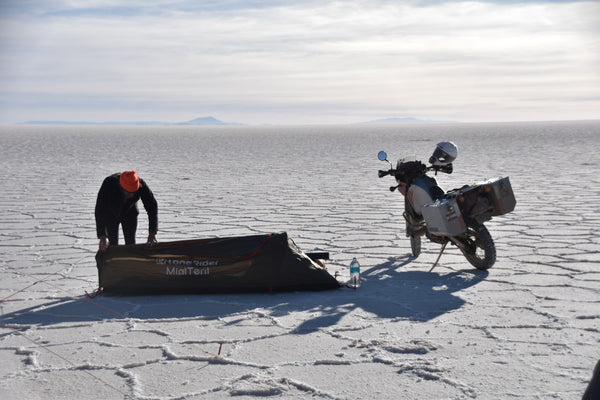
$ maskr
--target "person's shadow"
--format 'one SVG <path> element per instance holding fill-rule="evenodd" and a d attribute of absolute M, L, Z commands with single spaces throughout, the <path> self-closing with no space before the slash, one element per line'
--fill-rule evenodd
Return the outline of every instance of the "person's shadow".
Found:
<path fill-rule="evenodd" d="M 291 333 L 304 334 L 336 325 L 343 316 L 351 312 L 366 312 L 381 318 L 427 321 L 463 306 L 465 302 L 457 293 L 482 281 L 488 276 L 488 272 L 470 269 L 444 274 L 405 268 L 414 258 L 407 256 L 390 258 L 385 262 L 370 268 L 362 274 L 360 286 L 356 290 L 345 287 L 335 290 L 311 292 L 295 292 L 268 294 L 197 294 L 134 296 L 101 295 L 93 299 L 85 296 L 64 298 L 0 315 L 0 323 L 13 326 L 17 330 L 21 324 L 24 329 L 31 325 L 49 325 L 132 318 L 140 321 L 164 319 L 199 318 L 204 320 L 217 319 L 242 313 L 259 308 L 265 310 L 273 319 L 299 312 L 303 312 L 302 321 Z M 243 322 L 245 318 L 241 317 L 227 323 L 232 324 Z M 313 314 L 316 316 L 306 319 L 306 314 Z"/>

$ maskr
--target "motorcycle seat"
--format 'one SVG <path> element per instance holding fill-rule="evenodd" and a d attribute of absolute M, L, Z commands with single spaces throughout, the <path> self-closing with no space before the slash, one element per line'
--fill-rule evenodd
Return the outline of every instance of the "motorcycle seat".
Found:
<path fill-rule="evenodd" d="M 439 186 L 435 185 L 430 188 L 430 193 L 431 197 L 434 201 L 437 200 L 441 199 L 444 197 L 445 193 Z"/>

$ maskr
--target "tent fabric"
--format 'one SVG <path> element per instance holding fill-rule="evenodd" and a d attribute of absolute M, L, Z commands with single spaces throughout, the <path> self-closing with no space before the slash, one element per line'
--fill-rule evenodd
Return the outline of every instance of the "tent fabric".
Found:
<path fill-rule="evenodd" d="M 144 244 L 136 245 L 110 246 L 105 252 L 98 252 L 96 256 L 99 278 L 99 285 L 104 292 L 126 294 L 195 293 L 272 292 L 307 290 L 323 290 L 336 288 L 340 286 L 336 279 L 302 252 L 285 232 L 271 234 L 236 237 L 167 242 L 163 242 L 150 247 Z"/>

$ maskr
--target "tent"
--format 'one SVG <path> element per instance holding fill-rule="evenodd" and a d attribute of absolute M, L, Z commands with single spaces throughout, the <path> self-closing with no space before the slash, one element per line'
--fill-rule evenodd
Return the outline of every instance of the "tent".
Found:
<path fill-rule="evenodd" d="M 144 244 L 136 245 L 110 246 L 106 251 L 97 253 L 96 258 L 99 276 L 99 284 L 103 292 L 125 294 L 192 293 L 272 292 L 305 290 L 323 290 L 336 288 L 340 286 L 336 279 L 307 255 L 301 251 L 286 233 L 267 234 L 238 237 L 204 239 L 183 241 L 163 242 L 150 247 Z"/>

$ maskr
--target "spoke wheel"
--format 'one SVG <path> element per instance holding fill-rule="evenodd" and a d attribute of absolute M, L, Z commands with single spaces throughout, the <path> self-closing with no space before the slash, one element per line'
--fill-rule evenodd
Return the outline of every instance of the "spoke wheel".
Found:
<path fill-rule="evenodd" d="M 496 251 L 494 242 L 489 232 L 485 226 L 481 224 L 475 224 L 468 227 L 465 239 L 459 247 L 466 258 L 474 267 L 480 270 L 486 270 L 492 267 L 496 260 Z"/>

